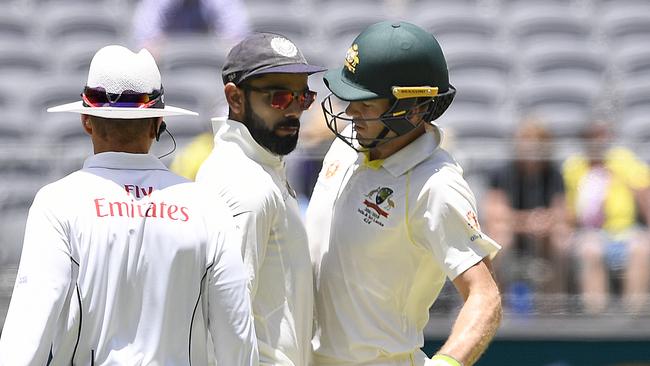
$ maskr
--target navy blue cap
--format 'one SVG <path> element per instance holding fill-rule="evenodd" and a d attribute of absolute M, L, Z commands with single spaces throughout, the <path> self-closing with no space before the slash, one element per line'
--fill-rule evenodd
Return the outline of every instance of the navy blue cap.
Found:
<path fill-rule="evenodd" d="M 224 84 L 231 82 L 238 84 L 252 76 L 269 73 L 283 73 L 310 74 L 327 70 L 326 68 L 308 64 L 300 50 L 287 38 L 279 34 L 269 33 L 254 33 L 233 47 L 227 57 L 222 70 L 222 77 Z"/>

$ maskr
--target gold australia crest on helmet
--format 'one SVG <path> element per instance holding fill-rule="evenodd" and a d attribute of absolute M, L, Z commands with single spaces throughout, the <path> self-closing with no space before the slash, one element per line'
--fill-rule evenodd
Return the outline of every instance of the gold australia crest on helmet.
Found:
<path fill-rule="evenodd" d="M 358 54 L 358 44 L 354 44 L 347 50 L 344 63 L 346 68 L 351 72 L 354 73 L 356 69 L 356 67 L 359 63 L 360 62 Z"/>

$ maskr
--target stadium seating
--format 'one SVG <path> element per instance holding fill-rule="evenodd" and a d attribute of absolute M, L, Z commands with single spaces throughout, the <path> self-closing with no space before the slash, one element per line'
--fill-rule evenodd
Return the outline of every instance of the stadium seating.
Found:
<path fill-rule="evenodd" d="M 251 28 L 253 31 L 279 33 L 282 34 L 295 41 L 301 40 L 313 36 L 314 27 L 307 12 L 309 8 L 298 6 L 292 6 L 284 7 L 274 2 L 259 2 L 249 7 L 249 15 Z"/>
<path fill-rule="evenodd" d="M 422 1 L 413 9 L 414 15 L 412 21 L 421 26 L 437 36 L 436 37 L 443 45 L 484 42 L 494 42 L 499 35 L 500 29 L 499 24 L 493 16 L 486 16 L 484 12 L 481 12 L 475 7 L 470 4 L 441 7 L 433 7 L 427 2 Z"/>
<path fill-rule="evenodd" d="M 205 73 L 209 75 L 219 75 L 228 50 L 226 46 L 220 43 L 214 37 L 196 36 L 177 36 L 167 38 L 162 46 L 158 59 L 159 66 L 163 75 L 185 74 L 192 73 Z"/>
<path fill-rule="evenodd" d="M 630 80 L 622 86 L 618 98 L 620 104 L 619 107 L 621 111 L 621 118 L 620 133 L 621 137 L 639 142 L 647 141 L 650 136 L 650 78 L 645 78 L 633 81 Z"/>
<path fill-rule="evenodd" d="M 102 6 L 90 4 L 83 6 L 74 3 L 61 2 L 48 5 L 37 23 L 41 41 L 45 47 L 50 46 L 60 47 L 61 45 L 91 38 L 105 41 L 107 43 L 114 43 L 124 39 L 130 26 L 129 22 L 130 18 L 120 7 Z"/>
<path fill-rule="evenodd" d="M 32 21 L 28 15 L 23 12 L 20 12 L 16 10 L 10 10 L 8 11 L 4 11 L 0 13 L 0 42 L 15 41 L 23 43 L 29 43 L 33 34 L 33 29 L 30 22 Z M 2 10 L 5 10 L 4 5 Z"/>
<path fill-rule="evenodd" d="M 576 76 L 569 78 L 565 75 L 552 78 L 544 78 L 531 80 L 525 84 L 520 86 L 515 90 L 516 108 L 521 115 L 533 114 L 547 122 L 549 130 L 558 137 L 575 137 L 579 135 L 590 121 L 595 104 L 602 92 L 602 83 L 592 78 Z"/>
<path fill-rule="evenodd" d="M 345 6 L 341 2 L 333 1 L 331 2 L 325 2 L 319 12 L 319 19 L 323 19 L 320 28 L 320 37 L 336 41 L 336 43 L 350 45 L 352 40 L 364 29 L 371 24 L 388 19 L 384 11 L 384 7 L 370 1 L 360 2 L 346 2 Z"/>
<path fill-rule="evenodd" d="M 615 49 L 621 46 L 633 43 L 646 43 L 650 36 L 650 3 L 646 2 L 632 2 L 619 1 L 615 2 L 610 2 L 605 6 L 603 6 L 602 16 L 599 20 L 599 25 L 596 27 L 602 32 L 609 47 Z"/>
<path fill-rule="evenodd" d="M 460 46 L 452 45 L 443 46 L 446 54 L 446 58 L 450 74 L 450 79 L 459 78 L 489 77 L 500 78 L 506 80 L 510 77 L 513 70 L 512 58 L 504 50 L 498 48 L 493 44 L 483 43 L 470 43 L 471 47 L 465 44 Z"/>
<path fill-rule="evenodd" d="M 28 89 L 24 90 L 27 106 L 25 113 L 32 115 L 36 118 L 47 118 L 47 108 L 66 103 L 80 100 L 80 96 L 87 78 L 87 73 L 74 73 L 68 74 L 55 75 L 32 83 Z"/>
<path fill-rule="evenodd" d="M 650 78 L 650 50 L 645 43 L 632 43 L 618 48 L 617 52 L 614 53 L 612 60 L 613 76 L 620 84 L 624 84 L 627 81 L 641 79 L 646 79 Z"/>
<path fill-rule="evenodd" d="M 0 112 L 4 115 L 11 112 L 15 112 L 19 113 L 23 111 L 23 107 L 24 97 L 20 89 L 27 84 L 21 76 L 13 77 L 4 76 L 0 78 Z"/>
<path fill-rule="evenodd" d="M 5 42 L 0 44 L 2 48 L 2 52 L 0 52 L 0 76 L 8 76 L 15 77 L 18 73 L 27 77 L 47 72 L 51 65 L 48 61 L 48 55 L 38 48 L 29 42 L 25 43 L 19 42 Z"/>
<path fill-rule="evenodd" d="M 74 42 L 66 43 L 60 47 L 60 55 L 56 58 L 54 67 L 57 74 L 78 74 L 86 76 L 87 75 L 91 59 L 97 50 L 107 45 L 113 43 L 108 40 L 91 36 L 86 39 L 78 39 Z"/>
<path fill-rule="evenodd" d="M 0 144 L 9 144 L 19 142 L 28 142 L 32 133 L 33 122 L 23 113 L 16 109 L 0 109 L 2 117 L 2 123 L 0 123 Z M 0 98 L 2 98 L 1 93 Z"/>
<path fill-rule="evenodd" d="M 513 41 L 521 47 L 530 45 L 545 39 L 557 39 L 581 41 L 586 41 L 590 39 L 592 30 L 588 18 L 579 14 L 568 4 L 549 2 L 535 2 L 531 3 L 524 1 L 518 1 L 517 4 L 507 11 L 509 14 L 505 21 L 508 33 L 512 35 Z"/>
<path fill-rule="evenodd" d="M 596 45 L 585 42 L 567 41 L 563 39 L 551 41 L 547 40 L 533 44 L 526 48 L 521 56 L 520 63 L 521 67 L 525 74 L 524 77 L 531 77 L 535 78 L 544 77 L 553 77 L 565 75 L 569 77 L 578 75 L 598 79 L 602 79 L 606 77 L 608 62 L 607 54 Z"/>

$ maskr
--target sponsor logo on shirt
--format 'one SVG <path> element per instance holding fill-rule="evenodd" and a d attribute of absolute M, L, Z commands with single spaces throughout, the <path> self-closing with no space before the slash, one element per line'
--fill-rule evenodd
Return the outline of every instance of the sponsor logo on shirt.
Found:
<path fill-rule="evenodd" d="M 381 218 L 388 218 L 390 214 L 389 211 L 396 206 L 391 197 L 394 191 L 390 188 L 386 187 L 379 187 L 372 190 L 364 196 L 367 198 L 363 200 L 363 203 L 366 207 L 357 211 L 364 216 L 364 220 L 367 224 L 374 223 L 382 227 L 385 225 L 381 222 Z"/>
<path fill-rule="evenodd" d="M 105 198 L 97 198 L 93 200 L 96 214 L 97 217 L 126 217 L 133 218 L 137 217 L 144 218 L 156 218 L 187 222 L 190 218 L 189 209 L 186 207 L 162 201 L 158 202 L 153 201 L 139 202 L 135 200 L 149 196 L 154 191 L 154 187 L 140 187 L 136 185 L 124 185 L 127 196 L 136 197 L 128 201 L 109 201 Z"/>
<path fill-rule="evenodd" d="M 467 223 L 470 228 L 477 232 L 470 237 L 470 241 L 474 241 L 482 238 L 480 225 L 476 215 L 473 211 L 468 211 L 466 215 Z"/>
<path fill-rule="evenodd" d="M 127 195 L 133 195 L 138 199 L 143 197 L 148 196 L 154 191 L 154 187 L 150 186 L 146 187 L 140 187 L 136 185 L 129 184 L 125 184 L 127 185 L 124 185 L 125 190 L 127 193 Z"/>
<path fill-rule="evenodd" d="M 168 219 L 174 221 L 180 220 L 184 222 L 189 221 L 189 208 L 168 203 L 163 201 L 159 202 L 148 202 L 140 203 L 133 200 L 129 202 L 121 201 L 108 201 L 104 198 L 95 198 L 94 204 L 97 217 L 128 217 L 130 218 L 141 217 Z"/>
<path fill-rule="evenodd" d="M 466 215 L 467 222 L 470 227 L 476 231 L 481 231 L 480 225 L 476 215 L 473 211 L 468 211 Z"/>

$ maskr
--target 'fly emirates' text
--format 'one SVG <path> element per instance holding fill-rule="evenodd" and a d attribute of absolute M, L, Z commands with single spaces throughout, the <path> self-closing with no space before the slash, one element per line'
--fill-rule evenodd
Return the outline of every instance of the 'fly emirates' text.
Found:
<path fill-rule="evenodd" d="M 189 209 L 184 206 L 180 206 L 163 202 L 152 202 L 152 201 L 140 203 L 132 199 L 128 202 L 124 201 L 108 201 L 104 198 L 95 198 L 94 204 L 97 217 L 127 217 L 131 218 L 138 217 L 144 218 L 147 217 L 173 220 L 174 221 L 179 220 L 185 222 L 189 220 Z M 135 185 L 124 185 L 127 195 L 133 195 L 137 198 L 148 196 L 153 192 L 154 188 L 150 187 L 143 188 Z"/>

